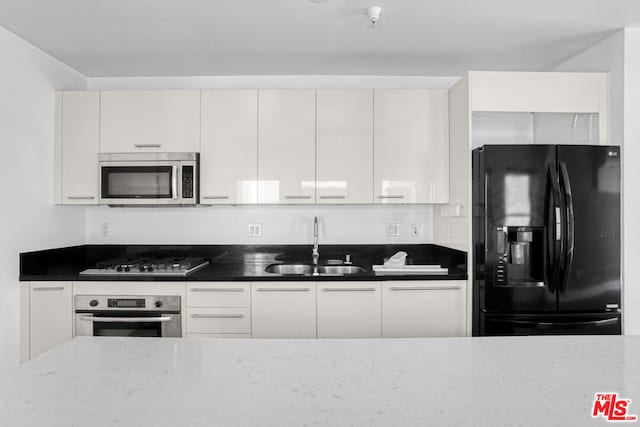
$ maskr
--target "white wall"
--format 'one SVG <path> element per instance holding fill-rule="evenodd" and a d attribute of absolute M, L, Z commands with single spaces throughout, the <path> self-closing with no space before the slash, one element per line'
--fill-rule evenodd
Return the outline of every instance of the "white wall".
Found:
<path fill-rule="evenodd" d="M 87 243 L 131 243 L 268 244 L 303 244 L 311 242 L 313 216 L 318 215 L 320 222 L 320 238 L 322 243 L 424 243 L 433 241 L 432 206 L 399 206 L 238 206 L 185 209 L 159 208 L 92 208 L 87 210 L 86 223 Z M 273 88 L 448 88 L 457 81 L 459 77 L 363 76 L 197 76 L 193 77 L 160 77 L 88 78 L 88 88 L 92 90 L 154 89 Z M 263 236 L 259 238 L 248 238 L 248 223 L 260 223 L 263 227 Z M 397 237 L 386 237 L 386 223 L 400 223 L 401 235 Z M 420 237 L 409 236 L 409 226 L 413 223 L 419 223 Z M 110 236 L 104 238 L 102 231 L 102 223 L 109 223 Z"/>
<path fill-rule="evenodd" d="M 640 220 L 637 215 L 640 210 L 640 195 L 634 188 L 640 180 L 640 169 L 637 164 L 640 157 L 640 124 L 638 120 L 640 115 L 640 43 L 640 29 L 624 29 L 586 50 L 557 68 L 558 71 L 610 72 L 611 142 L 622 146 L 622 178 L 623 184 L 622 195 L 623 287 L 624 333 L 628 335 L 640 335 L 640 284 L 637 279 L 640 275 Z"/>
<path fill-rule="evenodd" d="M 72 207 L 58 207 L 53 204 L 53 151 L 54 129 L 54 98 L 56 89 L 85 89 L 86 83 L 84 76 L 34 47 L 0 26 L 0 51 L 2 55 L 0 66 L 0 145 L 3 150 L 3 166 L 0 170 L 0 198 L 2 205 L 0 212 L 0 259 L 2 263 L 0 270 L 0 373 L 17 366 L 19 357 L 19 252 L 83 243 L 85 235 L 85 210 Z"/>
<path fill-rule="evenodd" d="M 625 68 L 624 47 L 625 31 L 621 30 L 574 57 L 555 69 L 554 71 L 581 72 L 608 72 L 610 83 L 610 127 L 612 144 L 623 145 L 624 119 L 624 80 Z"/>
<path fill-rule="evenodd" d="M 640 180 L 640 168 L 638 164 L 640 158 L 640 29 L 626 29 L 624 51 L 625 62 L 624 75 L 624 129 L 623 168 L 623 180 L 628 190 L 624 194 L 623 215 L 625 219 L 623 233 L 624 245 L 625 317 L 627 334 L 640 335 L 640 262 L 640 196 L 636 188 Z"/>
<path fill-rule="evenodd" d="M 309 244 L 313 241 L 313 216 L 319 216 L 319 244 L 417 243 L 427 243 L 433 240 L 432 219 L 432 207 L 428 205 L 412 206 L 299 206 L 290 205 L 286 206 L 223 206 L 188 208 L 120 208 L 96 207 L 87 209 L 86 228 L 87 243 L 102 244 L 108 243 L 173 244 Z M 388 223 L 400 223 L 400 237 L 386 237 L 386 227 Z M 248 237 L 248 223 L 262 224 L 262 237 Z M 420 235 L 416 237 L 410 235 L 409 226 L 413 223 L 419 224 Z M 103 226 L 108 223 L 109 237 L 103 236 Z"/>

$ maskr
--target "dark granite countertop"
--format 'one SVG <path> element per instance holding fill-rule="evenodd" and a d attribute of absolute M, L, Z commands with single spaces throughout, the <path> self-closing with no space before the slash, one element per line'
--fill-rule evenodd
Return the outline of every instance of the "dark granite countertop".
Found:
<path fill-rule="evenodd" d="M 30 252 L 20 254 L 20 281 L 165 281 L 169 282 L 202 281 L 351 281 L 416 280 L 467 280 L 467 256 L 465 252 L 432 244 L 414 245 L 320 245 L 320 265 L 344 260 L 346 254 L 350 254 L 352 263 L 366 268 L 366 273 L 342 276 L 330 275 L 282 275 L 266 273 L 264 268 L 273 263 L 311 263 L 311 245 L 264 245 L 260 246 L 240 245 L 85 245 Z M 176 277 L 140 276 L 79 276 L 80 271 L 95 267 L 97 262 L 125 256 L 140 256 L 148 254 L 170 256 L 192 256 L 203 257 L 211 262 L 208 266 L 187 276 Z M 408 253 L 407 264 L 419 265 L 426 264 L 437 264 L 449 269 L 446 275 L 413 274 L 407 275 L 375 275 L 371 265 L 383 264 L 384 260 L 401 250 Z"/>

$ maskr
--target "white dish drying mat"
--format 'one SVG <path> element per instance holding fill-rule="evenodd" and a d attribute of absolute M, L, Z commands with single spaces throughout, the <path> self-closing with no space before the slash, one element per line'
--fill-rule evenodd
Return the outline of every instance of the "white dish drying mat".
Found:
<path fill-rule="evenodd" d="M 418 274 L 427 275 L 431 274 L 436 275 L 444 275 L 448 274 L 448 269 L 444 268 L 439 265 L 409 265 L 395 266 L 373 265 L 373 270 L 377 275 L 394 274 L 392 275 L 413 274 Z"/>

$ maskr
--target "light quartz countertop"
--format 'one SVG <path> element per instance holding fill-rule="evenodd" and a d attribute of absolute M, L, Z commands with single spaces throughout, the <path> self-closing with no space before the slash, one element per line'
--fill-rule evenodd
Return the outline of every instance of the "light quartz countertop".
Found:
<path fill-rule="evenodd" d="M 604 418 L 590 418 L 596 392 L 617 392 L 621 398 L 633 399 L 628 413 L 640 416 L 640 337 L 603 336 L 563 337 L 544 337 L 321 340 L 172 339 L 142 338 L 78 338 L 42 355 L 0 378 L 0 425 L 5 426 L 343 426 L 573 426 L 608 425 Z"/>

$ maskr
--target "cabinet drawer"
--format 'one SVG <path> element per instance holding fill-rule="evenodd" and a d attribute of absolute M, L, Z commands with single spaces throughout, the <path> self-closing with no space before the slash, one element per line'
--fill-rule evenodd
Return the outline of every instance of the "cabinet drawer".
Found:
<path fill-rule="evenodd" d="M 187 311 L 187 333 L 247 333 L 251 333 L 251 314 L 249 308 L 189 308 Z"/>
<path fill-rule="evenodd" d="M 250 339 L 252 334 L 229 333 L 225 334 L 215 333 L 188 333 L 187 338 L 201 339 L 202 338 L 241 338 Z"/>
<path fill-rule="evenodd" d="M 219 283 L 187 284 L 187 307 L 250 307 L 250 283 L 226 282 L 217 282 Z"/>

